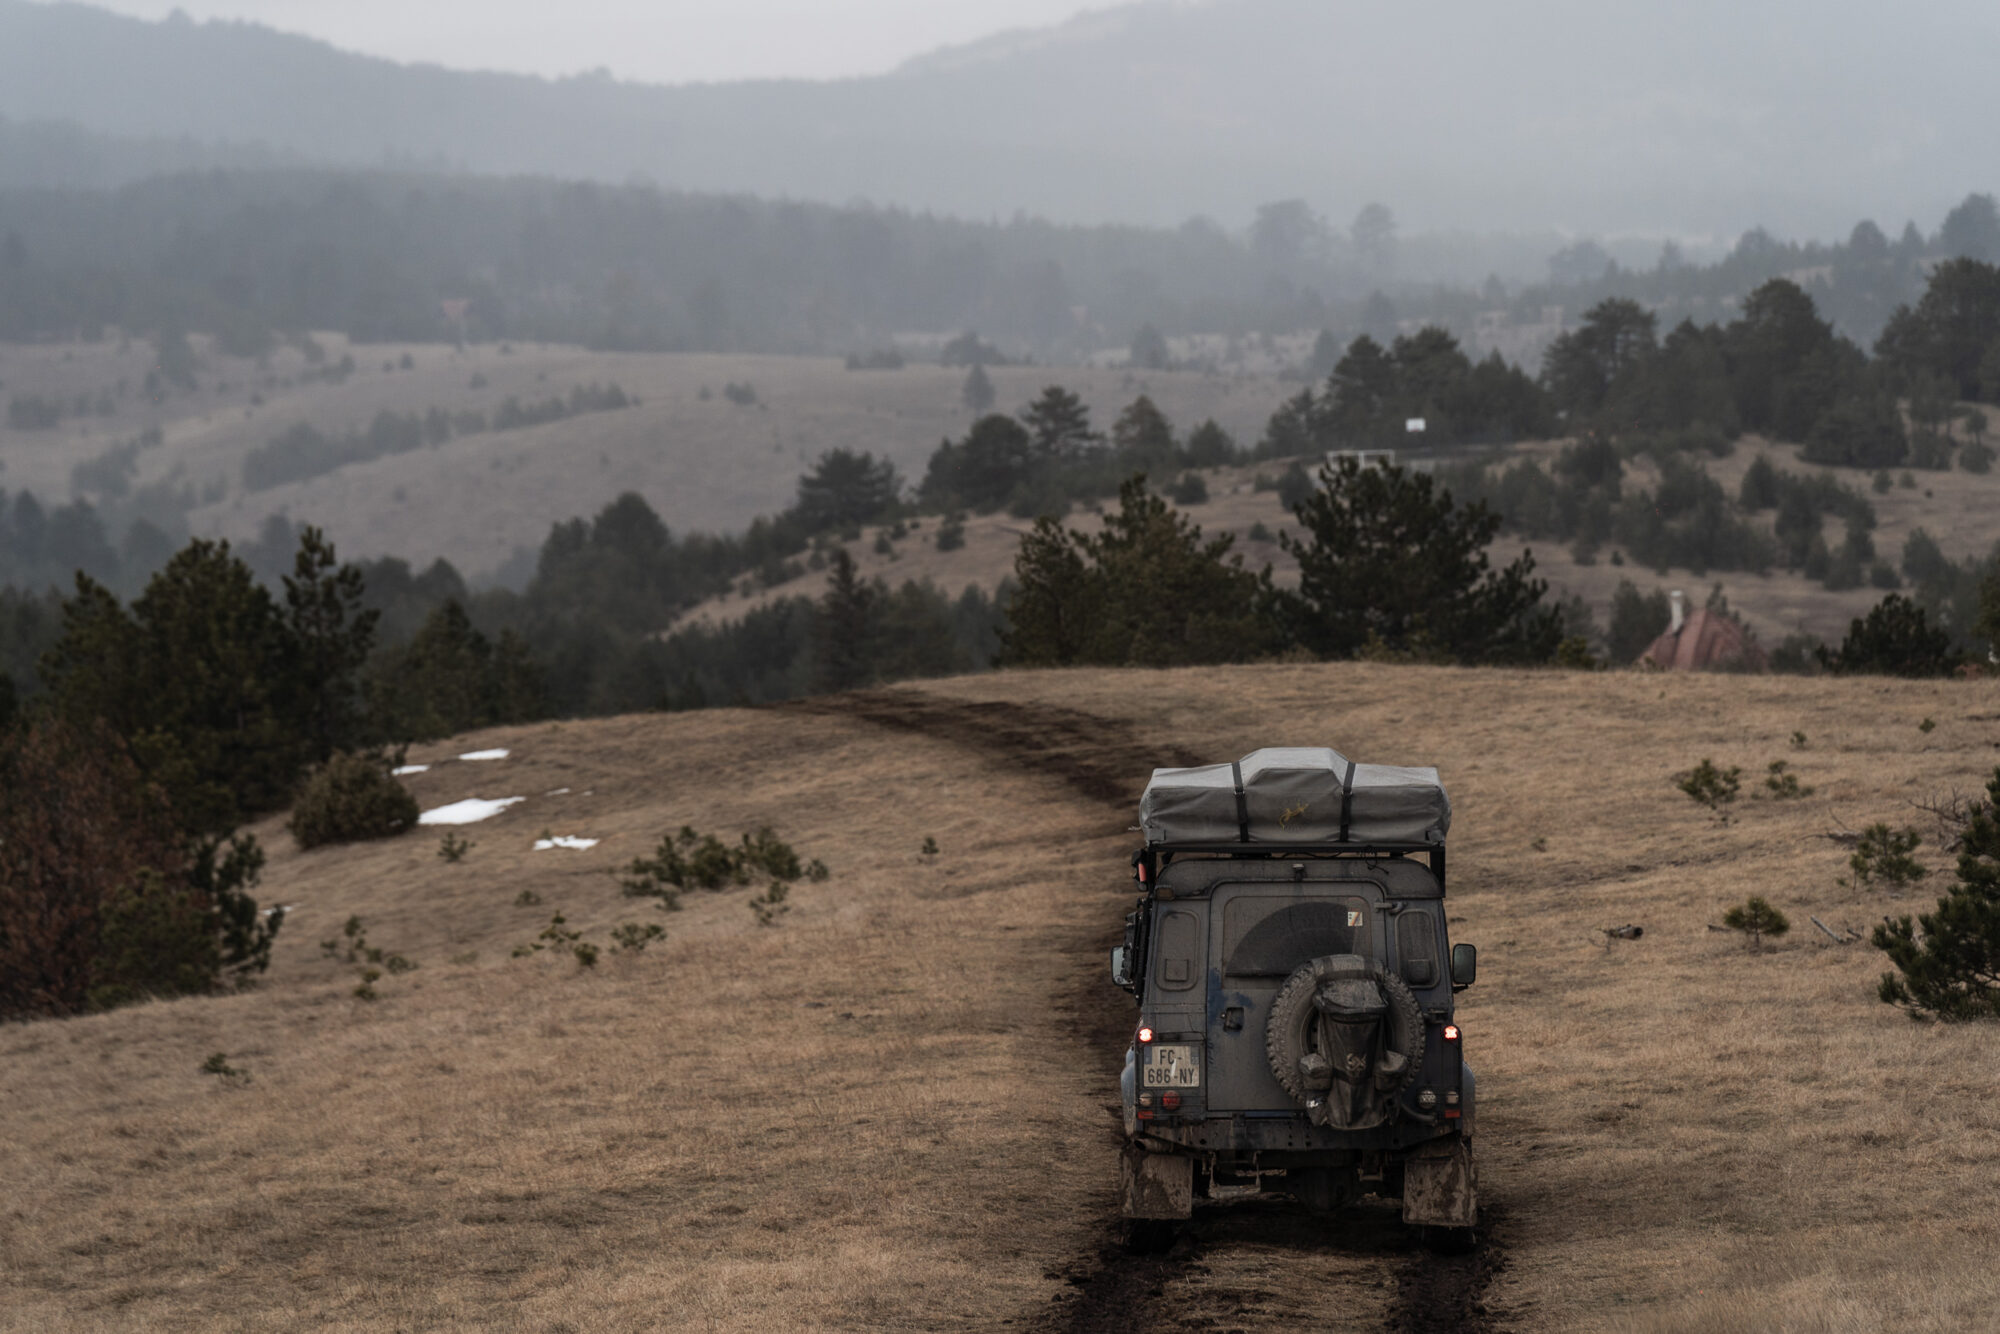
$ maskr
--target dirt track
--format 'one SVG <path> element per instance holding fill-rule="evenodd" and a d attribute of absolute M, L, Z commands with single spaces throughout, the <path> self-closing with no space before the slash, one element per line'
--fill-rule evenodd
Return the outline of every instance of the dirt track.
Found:
<path fill-rule="evenodd" d="M 1064 1273 L 1072 1291 L 1059 1295 L 1042 1328 L 1073 1334 L 1118 1334 L 1168 1327 L 1223 1330 L 1278 1323 L 1364 1328 L 1385 1304 L 1379 1288 L 1396 1285 L 1381 1327 L 1398 1334 L 1446 1330 L 1478 1333 L 1500 1328 L 1484 1303 L 1485 1288 L 1505 1264 L 1503 1210 L 1487 1206 L 1480 1249 L 1468 1257 L 1442 1258 L 1425 1251 L 1393 1207 L 1372 1200 L 1333 1219 L 1318 1218 L 1287 1202 L 1257 1199 L 1203 1207 L 1162 1254 L 1127 1245 L 1124 1226 L 1108 1191 L 1096 1254 L 1079 1256 Z M 1132 812 L 1152 767 L 1204 763 L 1210 758 L 1173 746 L 1149 744 L 1128 722 L 1057 706 L 1001 701 L 957 701 L 917 691 L 881 690 L 808 700 L 786 706 L 790 711 L 848 717 L 965 746 L 987 759 L 1055 778 L 1085 797 Z M 1107 1075 L 1118 1069 L 1131 1018 L 1100 976 L 1084 978 L 1068 1011 L 1076 1016 L 1067 1033 Z M 1107 915 L 1100 941 L 1082 943 L 1084 956 L 1103 957 L 1114 942 L 1119 922 Z M 1118 1134 L 1108 1127 L 1102 1148 L 1107 1183 Z"/>

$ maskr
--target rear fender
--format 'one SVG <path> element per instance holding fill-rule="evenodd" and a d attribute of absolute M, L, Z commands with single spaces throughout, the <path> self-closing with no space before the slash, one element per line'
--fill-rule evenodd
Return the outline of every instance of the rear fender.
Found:
<path fill-rule="evenodd" d="M 1173 1220 L 1191 1218 L 1193 1203 L 1193 1157 L 1181 1154 L 1148 1152 L 1140 1143 L 1128 1140 L 1121 1155 L 1121 1200 L 1125 1217 L 1135 1219 Z"/>
<path fill-rule="evenodd" d="M 1428 1142 L 1411 1150 L 1404 1159 L 1403 1218 L 1409 1224 L 1461 1228 L 1473 1228 L 1477 1217 L 1477 1192 L 1476 1173 L 1469 1139 L 1455 1135 Z"/>

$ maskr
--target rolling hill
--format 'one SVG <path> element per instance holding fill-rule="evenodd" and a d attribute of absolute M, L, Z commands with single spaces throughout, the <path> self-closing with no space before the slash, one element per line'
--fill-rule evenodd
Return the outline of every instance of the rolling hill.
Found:
<path fill-rule="evenodd" d="M 913 363 L 894 371 L 848 371 L 834 358 L 606 353 L 552 345 L 359 345 L 323 334 L 325 365 L 353 356 L 352 375 L 328 379 L 295 348 L 279 349 L 263 361 L 225 355 L 200 338 L 198 389 L 151 403 L 140 391 L 155 354 L 148 343 L 0 345 L 0 396 L 103 399 L 108 412 L 89 411 L 50 430 L 12 429 L 0 418 L 0 486 L 52 502 L 71 493 L 74 470 L 157 426 L 162 441 L 134 452 L 126 489 L 133 497 L 151 487 L 188 498 L 186 521 L 197 535 L 250 539 L 274 513 L 325 526 L 349 557 L 396 555 L 422 565 L 442 556 L 469 576 L 486 576 L 537 551 L 553 523 L 594 513 L 626 490 L 642 493 L 676 531 L 736 532 L 792 503 L 798 475 L 825 450 L 848 447 L 889 458 L 914 481 L 943 436 L 963 434 L 972 417 L 960 399 L 965 370 Z M 309 478 L 254 490 L 243 479 L 247 455 L 301 423 L 332 436 L 365 429 L 378 413 L 496 412 L 509 398 L 530 404 L 592 384 L 616 384 L 639 404 L 514 430 L 460 435 L 446 443 L 346 466 Z M 1290 386 L 1273 377 L 1031 365 L 990 370 L 1001 411 L 1022 407 L 1051 382 L 1079 391 L 1103 426 L 1139 393 L 1150 393 L 1183 431 L 1212 416 L 1240 440 L 1253 441 Z M 754 390 L 756 402 L 739 406 L 724 394 L 731 383 Z"/>
<path fill-rule="evenodd" d="M 1379 199 L 1425 229 L 1626 231 L 1732 236 L 1751 223 L 1825 236 L 1872 212 L 1891 229 L 1909 212 L 1932 217 L 1971 187 L 1998 96 L 1983 64 L 1997 33 L 1993 13 L 1966 0 L 1921 0 L 1884 25 L 1866 11 L 1787 2 L 1748 9 L 1711 0 L 1678 7 L 1670 20 L 1563 0 L 1494 7 L 1459 0 L 1410 11 L 1305 0 L 1137 3 L 923 57 L 877 78 L 649 87 L 597 74 L 557 80 L 393 64 L 243 23 L 139 22 L 77 4 L 0 2 L 0 116 L 75 123 L 104 133 L 254 143 L 332 163 L 425 162 L 495 173 L 534 173 L 623 181 L 641 174 L 673 188 L 885 203 L 961 214 L 1174 224 L 1200 213 L 1241 220 L 1261 201 L 1302 196 L 1341 220 Z"/>
<path fill-rule="evenodd" d="M 1977 682 L 1694 678 L 1343 665 L 1003 674 L 751 712 L 656 715 L 500 729 L 421 749 L 411 787 L 426 809 L 473 795 L 526 799 L 480 825 L 462 862 L 439 859 L 434 831 L 300 854 L 272 819 L 263 899 L 292 907 L 267 980 L 253 992 L 0 1028 L 1 1329 L 571 1328 L 1298 1328 L 1525 1330 L 1968 1329 L 2000 1302 L 1990 1262 L 1997 1224 L 1965 1202 L 2000 1165 L 2000 1124 L 1990 1106 L 1991 1025 L 1917 1026 L 1873 997 L 1881 956 L 1825 937 L 1929 902 L 1843 886 L 1842 827 L 1921 820 L 1906 802 L 1984 782 L 2000 759 L 2000 685 Z M 1485 1258 L 1440 1266 L 1376 1203 L 1328 1223 L 1278 1201 L 1208 1206 L 1168 1255 L 1134 1256 L 1116 1243 L 1116 1077 L 1132 1005 L 1105 980 L 1105 952 L 1133 895 L 1125 864 L 1133 802 L 1150 765 L 1292 740 L 1335 743 L 1368 760 L 1437 763 L 1454 798 L 1453 936 L 1480 945 L 1484 965 L 1460 1012 L 1479 1079 Z M 755 889 L 690 894 L 676 914 L 622 896 L 612 871 L 685 822 L 727 838 L 763 823 L 832 869 L 767 930 L 745 908 Z M 1725 823 L 1674 790 L 1673 774 L 1705 756 L 1752 773 L 1786 758 L 1811 796 L 1738 802 Z M 659 923 L 666 939 L 585 967 L 550 949 L 517 956 L 557 914 L 600 947 L 619 922 Z M 357 1000 L 355 968 L 320 949 L 356 915 L 371 942 L 418 963 Z M 1793 916 L 1794 932 L 1765 954 L 1707 925 L 1752 890 Z M 601 839 L 588 850 L 531 850 L 548 833 Z"/>

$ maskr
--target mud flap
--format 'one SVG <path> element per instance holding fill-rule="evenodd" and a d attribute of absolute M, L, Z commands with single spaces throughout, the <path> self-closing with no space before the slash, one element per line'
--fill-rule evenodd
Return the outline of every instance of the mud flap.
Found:
<path fill-rule="evenodd" d="M 1404 1160 L 1403 1219 L 1410 1224 L 1460 1228 L 1474 1227 L 1477 1215 L 1476 1174 L 1469 1139 L 1454 1137 L 1435 1140 L 1412 1151 Z"/>
<path fill-rule="evenodd" d="M 1151 1153 L 1138 1143 L 1128 1141 L 1121 1154 L 1121 1196 L 1124 1214 L 1127 1218 L 1168 1220 L 1190 1218 L 1192 1213 L 1193 1159 L 1184 1155 Z"/>

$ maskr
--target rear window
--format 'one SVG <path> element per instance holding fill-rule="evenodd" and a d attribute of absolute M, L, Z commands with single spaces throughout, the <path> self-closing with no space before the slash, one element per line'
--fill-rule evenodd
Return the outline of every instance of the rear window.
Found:
<path fill-rule="evenodd" d="M 1339 954 L 1371 955 L 1368 915 L 1371 910 L 1366 900 L 1356 897 L 1302 899 L 1295 896 L 1245 895 L 1232 898 L 1224 906 L 1224 972 L 1239 977 L 1283 977 L 1311 958 Z"/>
<path fill-rule="evenodd" d="M 1186 990 L 1194 985 L 1200 972 L 1198 965 L 1199 926 L 1195 917 L 1187 911 L 1168 911 L 1162 914 L 1157 934 L 1157 962 L 1156 975 L 1158 983 L 1166 990 Z"/>

